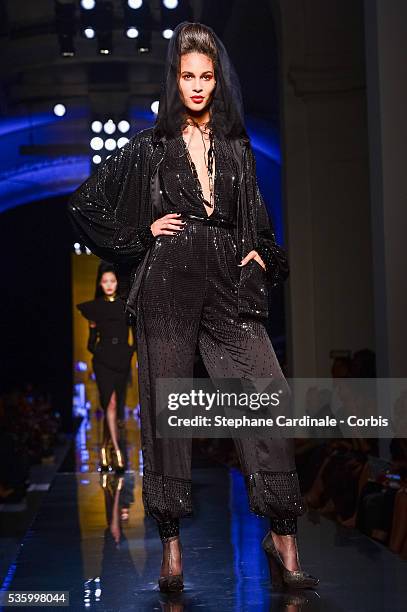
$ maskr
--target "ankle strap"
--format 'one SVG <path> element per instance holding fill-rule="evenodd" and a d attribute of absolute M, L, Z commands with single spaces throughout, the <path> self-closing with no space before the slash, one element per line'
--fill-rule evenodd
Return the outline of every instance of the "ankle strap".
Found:
<path fill-rule="evenodd" d="M 179 519 L 172 519 L 165 522 L 157 522 L 160 537 L 163 542 L 167 541 L 172 538 L 179 536 Z"/>
<path fill-rule="evenodd" d="M 295 518 L 278 519 L 270 518 L 270 529 L 278 535 L 295 535 L 297 532 L 297 519 Z"/>

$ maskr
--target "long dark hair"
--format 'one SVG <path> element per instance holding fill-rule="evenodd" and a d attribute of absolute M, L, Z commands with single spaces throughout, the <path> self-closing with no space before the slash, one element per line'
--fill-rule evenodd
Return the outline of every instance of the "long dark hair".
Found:
<path fill-rule="evenodd" d="M 177 137 L 186 123 L 186 111 L 179 92 L 178 80 L 180 65 L 181 55 L 193 52 L 203 53 L 213 61 L 215 73 L 216 83 L 210 108 L 210 120 L 209 125 L 217 137 L 226 138 L 242 137 L 248 139 L 244 123 L 243 103 L 239 81 L 235 70 L 223 44 L 210 27 L 199 23 L 183 22 L 176 27 L 169 43 L 165 68 L 165 74 L 154 132 L 155 139 Z"/>
<path fill-rule="evenodd" d="M 102 260 L 99 265 L 97 273 L 95 291 L 95 299 L 102 297 L 105 295 L 103 290 L 100 284 L 102 277 L 104 273 L 109 272 L 113 273 L 117 279 L 116 271 L 113 264 L 109 262 Z"/>

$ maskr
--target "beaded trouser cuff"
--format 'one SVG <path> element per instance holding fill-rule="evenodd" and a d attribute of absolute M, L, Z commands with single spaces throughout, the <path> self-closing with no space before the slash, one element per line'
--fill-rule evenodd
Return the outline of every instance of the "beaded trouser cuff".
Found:
<path fill-rule="evenodd" d="M 179 536 L 179 519 L 174 519 L 164 522 L 157 522 L 160 537 L 163 542 L 167 541 L 169 538 Z"/>
<path fill-rule="evenodd" d="M 275 472 L 261 471 L 253 473 L 245 477 L 249 499 L 250 510 L 259 516 L 268 517 L 273 521 L 273 531 L 281 535 L 295 533 L 296 525 L 296 518 L 304 514 L 306 510 L 300 489 L 297 472 L 295 470 L 288 472 Z"/>
<path fill-rule="evenodd" d="M 278 535 L 295 535 L 297 532 L 297 518 L 288 518 L 286 519 L 270 519 L 270 529 Z"/>
<path fill-rule="evenodd" d="M 191 516 L 192 512 L 191 480 L 177 478 L 163 474 L 157 473 L 144 468 L 142 494 L 143 502 L 146 514 L 151 516 L 159 522 L 162 523 L 183 517 Z"/>

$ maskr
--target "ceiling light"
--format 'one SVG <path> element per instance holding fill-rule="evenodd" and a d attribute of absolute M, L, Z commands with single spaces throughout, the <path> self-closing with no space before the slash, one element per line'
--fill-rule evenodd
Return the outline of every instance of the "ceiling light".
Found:
<path fill-rule="evenodd" d="M 126 120 L 121 120 L 118 124 L 118 128 L 121 133 L 125 133 L 129 131 L 130 127 L 130 123 Z"/>
<path fill-rule="evenodd" d="M 129 27 L 126 32 L 127 37 L 133 39 L 138 37 L 139 33 L 139 31 L 134 27 Z"/>
<path fill-rule="evenodd" d="M 114 133 L 116 130 L 116 125 L 113 121 L 112 119 L 109 119 L 104 125 L 103 127 L 105 132 L 106 133 L 110 135 Z"/>
<path fill-rule="evenodd" d="M 106 150 L 111 151 L 112 151 L 116 148 L 117 144 L 115 139 L 111 138 L 108 138 L 105 142 L 105 146 Z"/>
<path fill-rule="evenodd" d="M 96 120 L 92 122 L 91 127 L 91 128 L 94 133 L 100 133 L 102 130 L 102 122 Z"/>
<path fill-rule="evenodd" d="M 104 144 L 103 141 L 103 139 L 99 137 L 93 137 L 90 142 L 90 145 L 92 149 L 97 151 L 102 149 Z"/>
<path fill-rule="evenodd" d="M 129 143 L 129 139 L 125 137 L 120 137 L 117 142 L 117 144 L 118 148 L 122 148 L 128 141 Z"/>
<path fill-rule="evenodd" d="M 81 7 L 86 10 L 92 10 L 95 6 L 95 0 L 81 0 Z"/>
<path fill-rule="evenodd" d="M 53 111 L 55 115 L 61 117 L 65 115 L 66 111 L 66 107 L 62 104 L 59 103 L 54 106 Z"/>

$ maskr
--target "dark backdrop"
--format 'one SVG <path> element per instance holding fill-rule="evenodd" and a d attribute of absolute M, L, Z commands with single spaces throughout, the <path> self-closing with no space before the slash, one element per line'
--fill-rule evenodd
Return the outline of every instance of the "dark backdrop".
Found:
<path fill-rule="evenodd" d="M 1 271 L 2 282 L 1 349 L 1 392 L 31 382 L 39 385 L 52 394 L 53 407 L 61 413 L 64 431 L 70 431 L 72 419 L 72 341 L 71 284 L 71 255 L 73 240 L 69 220 L 66 215 L 66 198 L 52 198 L 11 209 L 1 215 L 1 238 L 0 245 L 1 261 L 6 264 Z"/>

